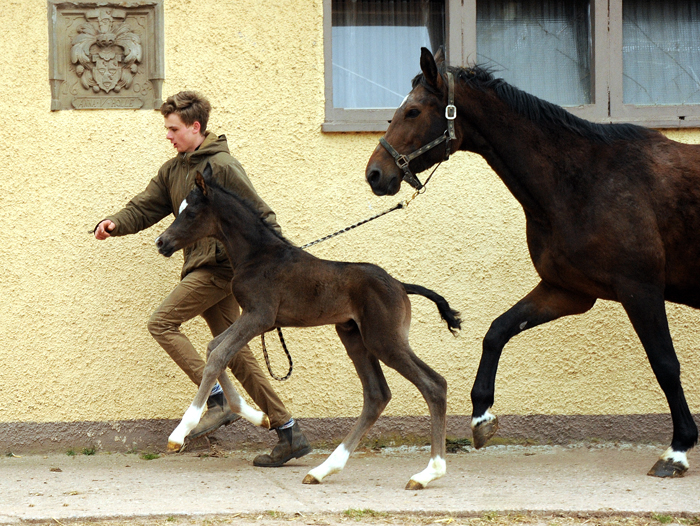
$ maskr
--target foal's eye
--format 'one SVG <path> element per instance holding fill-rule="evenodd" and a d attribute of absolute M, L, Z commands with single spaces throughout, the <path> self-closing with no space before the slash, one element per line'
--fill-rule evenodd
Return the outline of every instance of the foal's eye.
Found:
<path fill-rule="evenodd" d="M 406 118 L 415 118 L 419 116 L 421 112 L 417 109 L 410 109 L 406 114 Z"/>

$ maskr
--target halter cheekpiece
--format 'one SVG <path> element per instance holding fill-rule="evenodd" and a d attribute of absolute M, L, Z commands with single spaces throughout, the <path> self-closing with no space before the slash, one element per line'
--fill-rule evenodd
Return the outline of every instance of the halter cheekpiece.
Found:
<path fill-rule="evenodd" d="M 416 175 L 411 172 L 409 165 L 411 161 L 443 142 L 446 142 L 446 148 L 444 160 L 448 160 L 450 155 L 450 141 L 456 139 L 454 124 L 457 114 L 457 110 L 454 104 L 454 78 L 452 72 L 447 72 L 448 84 L 448 103 L 445 109 L 445 116 L 447 120 L 447 129 L 441 136 L 411 153 L 407 155 L 399 154 L 388 142 L 383 136 L 379 140 L 380 144 L 392 155 L 398 168 L 403 171 L 403 180 L 417 190 L 421 190 L 424 186 L 417 177 Z"/>

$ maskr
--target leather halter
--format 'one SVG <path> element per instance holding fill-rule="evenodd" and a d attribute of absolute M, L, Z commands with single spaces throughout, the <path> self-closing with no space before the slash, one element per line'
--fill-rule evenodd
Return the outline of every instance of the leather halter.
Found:
<path fill-rule="evenodd" d="M 446 150 L 444 160 L 448 160 L 450 155 L 450 141 L 456 139 L 454 124 L 457 114 L 457 110 L 454 104 L 454 78 L 452 72 L 447 72 L 448 84 L 448 103 L 445 109 L 445 116 L 447 120 L 447 130 L 439 137 L 411 153 L 407 155 L 399 154 L 388 142 L 383 136 L 379 140 L 380 144 L 392 155 L 398 168 L 404 172 L 403 180 L 417 190 L 421 190 L 424 186 L 417 177 L 409 168 L 409 163 L 416 158 L 443 142 L 446 142 Z"/>

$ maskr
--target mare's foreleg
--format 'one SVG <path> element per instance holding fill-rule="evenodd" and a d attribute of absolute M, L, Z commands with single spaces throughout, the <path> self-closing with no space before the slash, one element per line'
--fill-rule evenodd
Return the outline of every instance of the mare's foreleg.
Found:
<path fill-rule="evenodd" d="M 237 391 L 227 375 L 226 368 L 238 351 L 254 337 L 262 331 L 258 332 L 260 323 L 250 316 L 243 315 L 225 331 L 210 342 L 207 352 L 207 360 L 199 388 L 191 404 L 185 413 L 180 423 L 169 437 L 167 446 L 169 451 L 176 451 L 181 448 L 187 435 L 199 422 L 206 406 L 206 402 L 218 378 L 231 410 L 256 425 L 268 428 L 270 424 L 267 415 L 253 408 L 246 403 Z"/>
<path fill-rule="evenodd" d="M 303 480 L 303 484 L 318 484 L 326 477 L 332 474 L 340 472 L 344 467 L 350 455 L 355 449 L 364 435 L 376 421 L 390 400 L 391 394 L 379 362 L 365 347 L 359 329 L 353 321 L 342 325 L 336 325 L 336 330 L 346 350 L 354 365 L 362 384 L 364 403 L 360 417 L 350 432 L 343 441 L 323 463 L 310 471 Z"/>
<path fill-rule="evenodd" d="M 596 299 L 551 286 L 543 281 L 524 298 L 493 322 L 483 341 L 482 355 L 471 393 L 473 409 L 472 423 L 473 444 L 476 449 L 483 447 L 498 429 L 498 418 L 489 411 L 494 402 L 495 380 L 499 361 L 503 348 L 512 337 L 526 330 L 564 316 L 584 313 L 595 304 Z"/>
<path fill-rule="evenodd" d="M 681 383 L 680 365 L 675 352 L 668 325 L 662 288 L 634 283 L 627 283 L 618 287 L 618 297 L 626 311 L 642 343 L 655 376 L 668 401 L 673 423 L 673 434 L 671 445 L 650 470 L 647 475 L 661 477 L 681 477 L 689 467 L 687 453 L 698 441 L 698 429 L 689 410 Z"/>

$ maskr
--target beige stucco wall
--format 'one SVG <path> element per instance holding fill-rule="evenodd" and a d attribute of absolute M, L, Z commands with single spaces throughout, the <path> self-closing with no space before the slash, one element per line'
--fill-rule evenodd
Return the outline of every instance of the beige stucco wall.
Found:
<path fill-rule="evenodd" d="M 147 333 L 145 321 L 178 279 L 182 256 L 166 259 L 158 255 L 152 243 L 165 224 L 133 236 L 99 242 L 87 233 L 103 216 L 122 207 L 173 153 L 165 138 L 161 115 L 151 111 L 49 111 L 47 6 L 45 0 L 5 1 L 0 12 L 0 85 L 5 137 L 0 153 L 0 261 L 0 422 L 60 422 L 179 418 L 196 389 Z M 210 129 L 227 135 L 234 154 L 241 161 L 261 195 L 273 207 L 288 238 L 301 245 L 385 209 L 411 194 L 406 187 L 397 198 L 376 198 L 364 181 L 364 166 L 378 139 L 378 134 L 322 134 L 324 99 L 322 1 L 265 0 L 205 2 L 165 1 L 165 95 L 184 89 L 198 89 L 209 95 L 214 108 Z M 449 415 L 471 414 L 469 394 L 480 354 L 481 340 L 492 320 L 528 293 L 538 281 L 525 246 L 523 212 L 482 158 L 461 152 L 439 168 L 427 192 L 409 207 L 311 249 L 320 258 L 378 263 L 403 281 L 420 283 L 441 293 L 463 313 L 464 325 L 459 338 L 452 338 L 429 301 L 415 298 L 411 338 L 415 351 L 449 380 Z M 565 414 L 572 415 L 666 413 L 667 407 L 640 345 L 619 305 L 601 301 L 591 312 L 526 332 L 508 344 L 500 366 L 494 412 L 501 414 Z M 319 418 L 357 416 L 362 403 L 359 383 L 332 327 L 284 331 L 296 364 L 292 380 L 275 386 L 295 416 Z M 698 312 L 669 304 L 670 323 L 681 363 L 687 399 L 694 413 L 700 412 L 700 365 Z M 427 408 L 412 385 L 388 372 L 394 397 L 385 414 L 398 416 L 427 414 Z M 209 336 L 200 320 L 184 327 L 199 349 L 204 350 Z M 700 143 L 700 131 L 673 132 L 677 140 Z M 277 372 L 286 366 L 275 339 L 271 339 Z"/>

